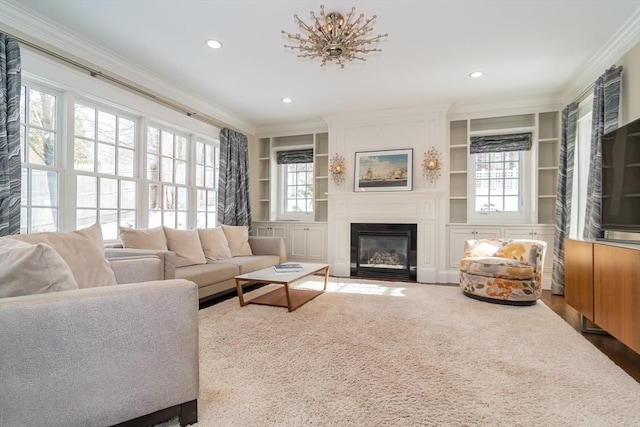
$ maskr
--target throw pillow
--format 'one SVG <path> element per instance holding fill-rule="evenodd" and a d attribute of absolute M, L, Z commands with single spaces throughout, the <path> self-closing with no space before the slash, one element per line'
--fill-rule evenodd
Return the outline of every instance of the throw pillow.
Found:
<path fill-rule="evenodd" d="M 198 231 L 202 247 L 206 259 L 212 261 L 231 258 L 232 256 L 226 236 L 222 228 L 209 228 L 205 229 L 198 229 Z"/>
<path fill-rule="evenodd" d="M 6 238 L 0 238 L 0 289 L 0 298 L 1 298 L 78 289 L 71 270 L 59 254 L 51 247 L 43 243 L 33 244 Z"/>
<path fill-rule="evenodd" d="M 251 248 L 248 242 L 248 226 L 235 226 L 221 225 L 228 242 L 230 251 L 233 256 L 248 256 L 253 255 Z"/>
<path fill-rule="evenodd" d="M 166 238 L 168 250 L 175 252 L 176 256 L 176 267 L 180 267 L 198 264 L 205 264 L 206 260 L 202 248 L 197 229 L 189 230 L 178 230 L 167 227 L 163 227 Z"/>
<path fill-rule="evenodd" d="M 104 255 L 104 244 L 100 224 L 95 224 L 87 228 L 71 232 L 48 232 L 25 234 L 6 237 L 33 244 L 44 243 L 52 247 L 64 260 L 71 270 L 79 288 L 84 288 L 117 285 L 116 280 L 107 260 Z"/>
<path fill-rule="evenodd" d="M 162 227 L 158 227 L 144 230 L 140 229 L 136 229 L 119 226 L 119 236 L 122 241 L 124 248 L 159 250 L 168 250 L 167 243 L 164 231 Z"/>

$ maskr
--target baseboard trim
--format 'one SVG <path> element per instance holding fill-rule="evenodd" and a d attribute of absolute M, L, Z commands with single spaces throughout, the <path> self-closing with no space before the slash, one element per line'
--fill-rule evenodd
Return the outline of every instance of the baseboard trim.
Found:
<path fill-rule="evenodd" d="M 179 422 L 182 427 L 192 424 L 197 423 L 198 419 L 197 412 L 197 399 L 177 405 L 149 414 L 118 424 L 112 427 L 139 427 L 156 425 L 176 417 L 179 417 Z"/>

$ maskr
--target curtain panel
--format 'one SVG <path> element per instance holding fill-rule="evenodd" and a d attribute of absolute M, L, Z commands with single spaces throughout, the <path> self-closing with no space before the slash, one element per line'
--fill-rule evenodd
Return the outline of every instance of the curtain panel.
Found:
<path fill-rule="evenodd" d="M 573 182 L 578 114 L 578 103 L 571 103 L 562 111 L 562 124 L 561 141 L 558 170 L 557 194 L 555 212 L 554 253 L 551 290 L 553 294 L 564 295 L 564 240 L 569 234 Z"/>
<path fill-rule="evenodd" d="M 218 224 L 237 226 L 248 226 L 251 231 L 251 211 L 249 185 L 249 172 L 248 141 L 245 135 L 226 128 L 220 131 L 220 151 L 219 174 L 218 203 Z"/>
<path fill-rule="evenodd" d="M 602 169 L 602 149 L 601 140 L 603 135 L 617 129 L 618 125 L 622 67 L 608 69 L 595 83 L 592 116 L 592 130 L 590 156 L 591 161 L 589 166 L 585 223 L 583 234 L 583 239 L 594 239 L 603 237 L 601 226 Z"/>
<path fill-rule="evenodd" d="M 511 134 L 503 135 L 481 136 L 472 136 L 470 139 L 470 154 L 498 152 L 525 151 L 530 150 L 532 145 L 532 133 L 527 133 Z"/>
<path fill-rule="evenodd" d="M 0 32 L 0 236 L 19 234 L 20 230 L 21 180 L 20 115 L 21 73 L 21 62 L 19 44 L 15 38 Z"/>
<path fill-rule="evenodd" d="M 276 159 L 277 164 L 288 164 L 309 163 L 313 163 L 313 149 L 305 149 L 301 150 L 295 150 L 281 151 L 277 152 Z"/>

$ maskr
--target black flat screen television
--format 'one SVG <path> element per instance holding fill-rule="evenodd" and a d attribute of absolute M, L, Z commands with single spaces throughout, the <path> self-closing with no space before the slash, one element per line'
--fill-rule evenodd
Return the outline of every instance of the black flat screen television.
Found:
<path fill-rule="evenodd" d="M 602 230 L 607 231 L 612 231 L 636 233 L 640 232 L 640 118 L 607 134 L 602 137 Z"/>

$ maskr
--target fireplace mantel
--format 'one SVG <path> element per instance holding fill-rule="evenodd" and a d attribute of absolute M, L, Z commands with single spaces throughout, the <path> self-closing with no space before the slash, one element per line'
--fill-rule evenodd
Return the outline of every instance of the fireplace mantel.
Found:
<path fill-rule="evenodd" d="M 441 223 L 444 193 L 439 191 L 410 191 L 387 193 L 378 192 L 356 193 L 338 193 L 329 195 L 329 234 L 328 238 L 329 260 L 334 276 L 349 277 L 351 273 L 351 252 L 350 231 L 352 223 L 408 223 L 417 224 L 417 281 L 424 283 L 446 282 L 446 274 L 443 268 L 440 275 L 438 266 L 439 254 L 445 254 L 444 228 L 445 224 Z"/>

